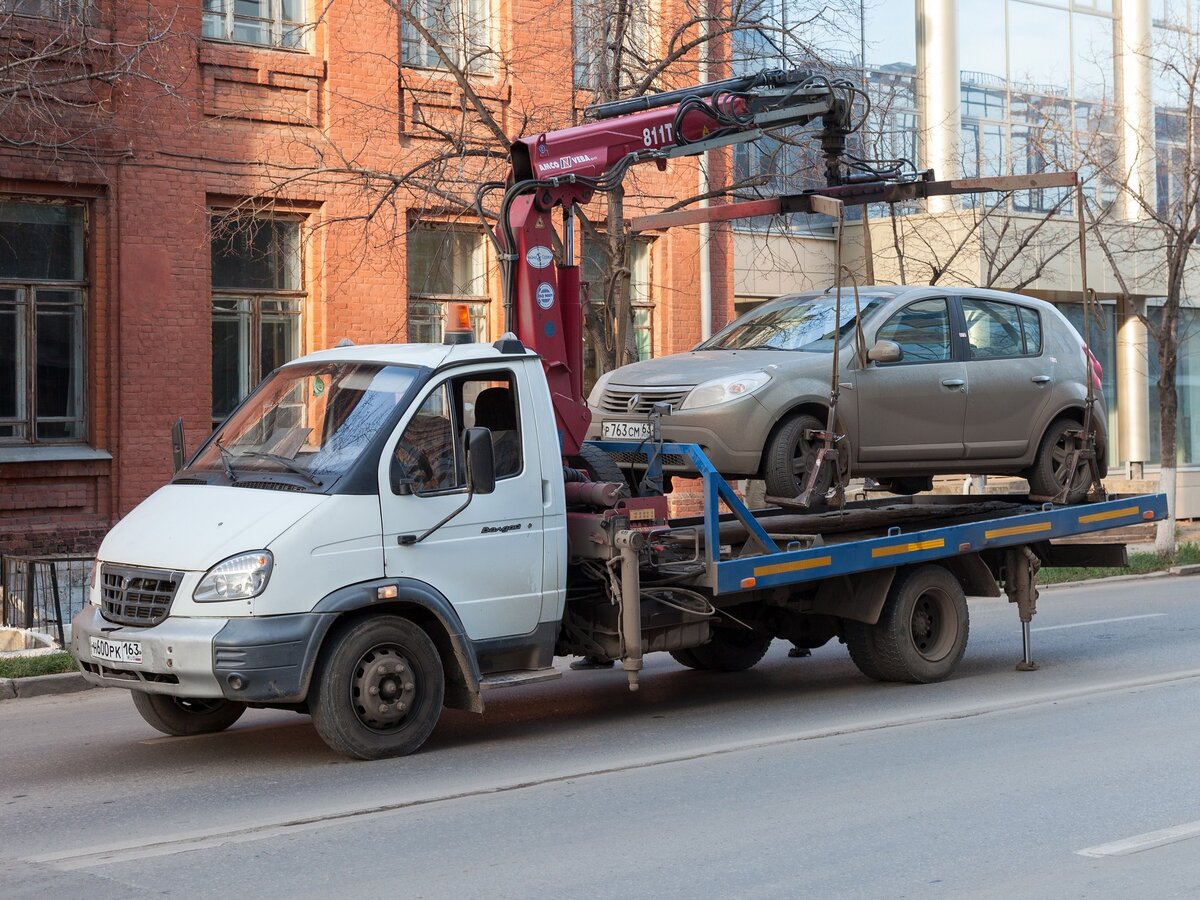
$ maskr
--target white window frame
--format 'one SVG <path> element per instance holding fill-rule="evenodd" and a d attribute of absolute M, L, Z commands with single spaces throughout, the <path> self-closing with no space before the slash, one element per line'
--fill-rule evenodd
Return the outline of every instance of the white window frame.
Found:
<path fill-rule="evenodd" d="M 309 51 L 309 22 L 283 20 L 283 0 L 268 0 L 270 8 L 270 17 L 235 16 L 236 0 L 204 0 L 202 34 L 205 40 L 219 41 L 243 45 L 303 52 Z M 270 40 L 266 42 L 244 40 L 236 37 L 236 26 L 239 21 L 251 21 L 264 23 L 270 31 Z M 220 23 L 220 34 L 209 34 L 210 23 Z M 289 34 L 295 36 L 294 44 L 288 42 Z M 302 0 L 306 14 L 309 0 Z"/>
<path fill-rule="evenodd" d="M 476 239 L 469 256 L 470 282 L 477 292 L 466 291 L 447 293 L 424 290 L 412 283 L 412 268 L 408 274 L 408 311 L 406 327 L 407 341 L 414 342 L 414 337 L 420 337 L 415 328 L 431 329 L 426 336 L 434 343 L 442 341 L 446 304 L 453 302 L 467 303 L 476 342 L 486 342 L 488 331 L 487 316 L 491 298 L 486 294 L 488 282 L 488 244 L 485 234 L 472 228 L 464 228 L 446 224 L 419 224 L 412 227 L 410 235 L 417 232 L 468 235 Z M 412 265 L 410 252 L 408 266 Z"/>
<path fill-rule="evenodd" d="M 493 59 L 496 47 L 494 0 L 439 0 L 444 5 L 453 7 L 452 13 L 456 25 L 463 29 L 449 36 L 442 46 L 452 58 L 453 65 L 464 71 L 474 74 L 490 74 L 494 69 Z M 401 63 L 403 67 L 439 71 L 447 68 L 420 34 L 401 19 Z M 432 0 L 404 0 L 406 6 L 411 7 L 428 30 L 436 31 L 429 8 Z M 477 3 L 482 9 L 474 12 L 471 7 Z M 475 21 L 472 16 L 477 16 L 481 21 Z"/>

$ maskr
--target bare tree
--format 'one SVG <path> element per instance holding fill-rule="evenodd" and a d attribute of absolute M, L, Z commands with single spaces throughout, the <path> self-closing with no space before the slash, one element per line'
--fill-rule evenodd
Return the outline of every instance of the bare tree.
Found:
<path fill-rule="evenodd" d="M 6 147 L 53 156 L 69 154 L 98 160 L 121 151 L 113 115 L 120 92 L 134 82 L 152 83 L 159 92 L 172 92 L 175 86 L 164 78 L 158 57 L 173 36 L 173 18 L 160 16 L 148 3 L 143 13 L 124 15 L 119 29 L 109 20 L 114 14 L 111 10 L 101 13 L 82 0 L 0 0 L 0 150 Z"/>

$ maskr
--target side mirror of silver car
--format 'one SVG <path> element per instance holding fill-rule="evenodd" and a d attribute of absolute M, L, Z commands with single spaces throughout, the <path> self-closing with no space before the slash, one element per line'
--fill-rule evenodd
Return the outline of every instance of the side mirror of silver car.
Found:
<path fill-rule="evenodd" d="M 891 363 L 900 361 L 903 355 L 901 346 L 896 342 L 889 340 L 882 339 L 877 341 L 873 347 L 869 350 L 867 355 L 869 360 L 879 363 Z"/>

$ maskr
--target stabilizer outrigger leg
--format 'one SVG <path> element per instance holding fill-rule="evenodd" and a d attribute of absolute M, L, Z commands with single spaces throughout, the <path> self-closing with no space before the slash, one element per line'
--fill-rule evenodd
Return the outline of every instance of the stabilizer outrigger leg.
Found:
<path fill-rule="evenodd" d="M 1039 594 L 1036 584 L 1036 577 L 1041 565 L 1039 557 L 1026 545 L 1007 549 L 1005 561 L 1005 590 L 1010 603 L 1016 603 L 1022 627 L 1022 659 L 1016 665 L 1016 671 L 1035 671 L 1039 666 L 1032 660 L 1031 641 L 1031 621 L 1036 612 L 1036 604 Z"/>

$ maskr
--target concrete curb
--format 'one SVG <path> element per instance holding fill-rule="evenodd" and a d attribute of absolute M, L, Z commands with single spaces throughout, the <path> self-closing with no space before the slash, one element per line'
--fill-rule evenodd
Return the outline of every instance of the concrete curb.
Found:
<path fill-rule="evenodd" d="M 0 679 L 0 701 L 6 700 L 73 693 L 91 689 L 97 686 L 86 681 L 80 672 L 68 673 L 13 679 Z"/>
<path fill-rule="evenodd" d="M 1159 578 L 1200 575 L 1200 565 L 1176 566 L 1168 570 L 1145 573 L 1139 573 L 1082 580 L 1045 585 L 1038 584 L 1039 591 L 1051 590 L 1061 588 L 1074 588 Z"/>

